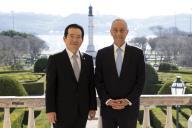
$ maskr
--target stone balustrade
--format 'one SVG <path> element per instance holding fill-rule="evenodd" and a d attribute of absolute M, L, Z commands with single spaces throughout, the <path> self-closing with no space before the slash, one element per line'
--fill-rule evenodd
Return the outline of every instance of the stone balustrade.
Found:
<path fill-rule="evenodd" d="M 140 99 L 141 99 L 141 108 L 144 109 L 144 114 L 142 128 L 150 128 L 150 112 L 149 114 L 150 106 L 156 107 L 154 106 L 167 106 L 167 113 L 166 117 L 165 128 L 173 128 L 172 117 L 172 106 L 175 105 L 192 105 L 192 94 L 186 94 L 184 95 L 142 95 Z M 22 97 L 8 96 L 0 96 L 0 108 L 4 108 L 4 115 L 3 124 L 3 128 L 11 128 L 10 113 L 10 108 L 14 107 L 15 108 L 27 108 L 29 109 L 28 128 L 35 128 L 34 110 L 38 109 L 45 109 L 45 96 L 26 96 Z M 98 122 L 98 128 L 101 128 L 101 117 L 99 117 Z"/>

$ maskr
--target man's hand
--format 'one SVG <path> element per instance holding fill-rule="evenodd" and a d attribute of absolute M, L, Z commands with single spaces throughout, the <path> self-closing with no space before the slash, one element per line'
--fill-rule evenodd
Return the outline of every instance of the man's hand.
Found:
<path fill-rule="evenodd" d="M 56 117 L 56 113 L 54 112 L 49 112 L 48 114 L 47 112 L 47 117 L 49 122 L 55 124 L 57 120 Z"/>
<path fill-rule="evenodd" d="M 124 107 L 122 104 L 121 105 L 119 100 L 115 100 L 111 99 L 107 102 L 107 104 L 105 105 L 110 106 L 114 109 L 119 110 L 124 109 Z"/>
<path fill-rule="evenodd" d="M 94 110 L 90 110 L 88 116 L 90 120 L 94 119 L 96 114 L 96 111 Z"/>
<path fill-rule="evenodd" d="M 121 110 L 125 108 L 125 106 L 130 105 L 132 104 L 130 104 L 131 102 L 129 100 L 125 99 L 115 99 L 117 100 L 110 99 L 107 104 L 107 105 L 112 107 L 112 108 L 117 110 Z"/>
<path fill-rule="evenodd" d="M 120 99 L 117 101 L 120 101 L 120 105 L 121 104 L 125 106 L 129 105 L 130 106 L 133 104 L 127 99 Z"/>

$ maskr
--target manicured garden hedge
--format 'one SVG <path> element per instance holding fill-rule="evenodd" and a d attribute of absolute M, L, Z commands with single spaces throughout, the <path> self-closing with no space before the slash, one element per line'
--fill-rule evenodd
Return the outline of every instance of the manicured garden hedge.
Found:
<path fill-rule="evenodd" d="M 178 70 L 178 67 L 176 65 L 169 63 L 160 63 L 159 67 L 159 71 L 164 72 L 168 72 L 174 70 Z"/>
<path fill-rule="evenodd" d="M 24 115 L 24 110 L 22 109 L 15 109 L 11 114 L 11 128 L 22 128 L 22 127 L 21 124 L 22 126 L 22 122 Z"/>
<path fill-rule="evenodd" d="M 23 85 L 29 96 L 30 95 L 43 95 L 44 93 L 44 83 L 42 82 L 29 82 L 27 83 L 23 83 Z"/>
<path fill-rule="evenodd" d="M 10 114 L 11 122 L 11 128 L 22 128 L 22 126 L 21 126 L 24 115 L 24 109 L 14 109 L 14 111 Z M 0 117 L 0 128 L 3 128 L 3 115 L 1 119 Z"/>
<path fill-rule="evenodd" d="M 0 96 L 26 96 L 27 94 L 27 93 L 22 85 L 16 80 L 10 77 L 0 77 Z"/>
<path fill-rule="evenodd" d="M 154 128 L 163 128 L 165 125 L 166 120 L 166 116 L 158 106 L 157 108 L 155 108 L 151 109 L 150 114 L 151 120 L 150 118 L 151 124 Z"/>
<path fill-rule="evenodd" d="M 159 88 L 159 85 L 157 85 L 158 81 L 158 75 L 156 71 L 150 64 L 146 64 L 145 68 L 146 70 L 146 74 L 145 72 L 146 76 L 144 88 L 142 94 L 156 94 Z"/>

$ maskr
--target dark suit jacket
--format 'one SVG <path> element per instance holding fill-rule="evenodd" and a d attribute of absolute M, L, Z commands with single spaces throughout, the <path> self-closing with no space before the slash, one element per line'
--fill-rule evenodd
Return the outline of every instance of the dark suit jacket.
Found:
<path fill-rule="evenodd" d="M 95 78 L 96 86 L 99 97 L 101 101 L 101 115 L 104 116 L 111 116 L 115 114 L 119 114 L 123 117 L 125 116 L 137 117 L 138 112 L 139 108 L 139 99 L 144 85 L 145 75 L 145 67 L 144 58 L 142 50 L 132 46 L 126 45 L 122 68 L 121 71 L 120 77 L 118 77 L 114 55 L 114 46 L 112 45 L 110 46 L 102 49 L 98 51 L 96 58 L 96 63 Z M 114 99 L 126 98 L 132 102 L 132 106 L 128 106 L 123 110 L 115 110 L 105 105 L 106 101 L 111 98 Z"/>
<path fill-rule="evenodd" d="M 93 62 L 92 57 L 86 54 L 81 55 L 81 70 L 79 79 L 78 83 L 75 77 L 71 63 L 67 53 L 65 49 L 63 52 L 53 55 L 49 57 L 48 64 L 46 82 L 46 112 L 56 112 L 57 116 L 57 120 L 64 123 L 65 124 L 69 124 L 73 123 L 74 118 L 77 117 L 77 114 L 80 114 L 80 116 L 87 118 L 89 109 L 90 110 L 96 110 L 96 99 L 94 83 L 94 73 Z"/>

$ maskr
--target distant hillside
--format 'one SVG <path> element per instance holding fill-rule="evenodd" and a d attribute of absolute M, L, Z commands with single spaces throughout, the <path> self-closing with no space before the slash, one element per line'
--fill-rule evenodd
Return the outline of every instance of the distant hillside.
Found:
<path fill-rule="evenodd" d="M 87 33 L 88 23 L 88 16 L 85 14 L 72 14 L 66 17 L 64 17 L 56 15 L 47 15 L 31 13 L 14 13 L 14 27 L 16 31 L 26 32 L 36 34 L 51 34 L 51 33 L 55 34 L 59 33 L 59 34 L 63 33 L 64 28 L 70 23 L 78 23 L 82 25 L 85 29 L 86 34 Z M 184 31 L 189 32 L 189 14 L 178 14 L 180 15 L 172 16 L 157 16 L 151 17 L 144 19 L 129 19 L 127 20 L 130 31 L 130 34 L 136 36 L 145 36 L 150 35 L 153 33 L 148 29 L 153 26 L 160 25 L 164 27 L 171 27 L 175 26 L 174 20 L 176 16 L 176 25 L 180 30 Z M 95 16 L 94 17 L 94 33 L 97 34 L 105 34 L 109 31 L 111 23 L 113 19 L 117 18 L 117 16 L 111 15 L 97 15 Z M 11 14 L 7 13 L 0 13 L 0 31 L 4 30 L 8 30 L 13 28 L 13 17 Z"/>

